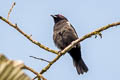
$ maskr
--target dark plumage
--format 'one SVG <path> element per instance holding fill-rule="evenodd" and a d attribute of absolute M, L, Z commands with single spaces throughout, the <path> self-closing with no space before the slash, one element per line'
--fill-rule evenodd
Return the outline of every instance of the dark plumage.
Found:
<path fill-rule="evenodd" d="M 79 38 L 78 37 L 78 36 L 75 30 L 72 25 L 68 22 L 67 18 L 66 18 L 63 16 L 59 14 L 55 15 L 51 15 L 53 18 L 55 23 L 54 27 L 54 31 L 53 38 L 55 44 L 58 48 L 62 50 L 66 47 L 73 41 Z M 73 60 L 74 66 L 76 67 L 78 74 L 83 74 L 83 73 L 88 71 L 88 69 L 86 65 L 82 59 L 81 55 L 81 51 L 80 44 L 78 44 L 75 46 L 69 51 L 68 52 L 72 58 Z"/>

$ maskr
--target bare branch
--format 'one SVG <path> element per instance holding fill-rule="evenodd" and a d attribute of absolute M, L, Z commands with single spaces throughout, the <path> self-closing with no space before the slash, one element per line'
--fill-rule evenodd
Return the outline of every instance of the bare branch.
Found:
<path fill-rule="evenodd" d="M 8 20 L 11 12 L 13 8 L 13 7 L 17 4 L 14 2 L 11 7 L 8 13 L 7 20 Z"/>
<path fill-rule="evenodd" d="M 53 50 L 43 45 L 37 41 L 36 41 L 31 38 L 31 34 L 30 36 L 23 32 L 17 25 L 18 24 L 13 24 L 9 21 L 1 16 L 0 15 L 0 19 L 7 23 L 8 24 L 19 32 L 23 35 L 29 40 L 33 43 L 40 47 L 40 48 L 45 49 L 45 50 L 53 53 L 58 54 L 58 51 Z"/>
<path fill-rule="evenodd" d="M 23 68 L 28 70 L 32 72 L 37 75 L 37 76 L 40 80 L 40 78 L 43 80 L 48 80 L 46 79 L 45 79 L 42 75 L 35 71 L 31 68 L 25 65 L 24 66 Z"/>
<path fill-rule="evenodd" d="M 120 22 L 118 22 L 110 24 L 107 25 L 95 30 L 95 31 L 89 33 L 78 39 L 74 41 L 63 50 L 59 52 L 60 51 L 57 51 L 50 49 L 47 47 L 46 47 L 38 42 L 34 40 L 28 35 L 26 34 L 18 28 L 18 26 L 11 23 L 7 20 L 4 18 L 0 16 L 0 19 L 7 23 L 14 28 L 28 39 L 33 43 L 39 46 L 39 47 L 44 49 L 50 52 L 57 54 L 57 57 L 52 61 L 43 69 L 41 70 L 40 74 L 42 74 L 48 70 L 51 66 L 53 64 L 64 54 L 68 51 L 74 47 L 72 46 L 74 46 L 80 42 L 88 38 L 89 38 L 94 35 L 98 35 L 99 34 L 100 36 L 100 32 L 101 32 L 109 28 L 120 25 Z"/>
<path fill-rule="evenodd" d="M 51 62 L 42 58 L 38 58 L 34 56 L 29 56 L 31 57 L 38 60 L 45 61 L 45 62 L 49 63 Z"/>
<path fill-rule="evenodd" d="M 116 23 L 109 24 L 98 29 L 94 30 L 94 31 L 89 33 L 78 39 L 74 41 L 64 49 L 61 51 L 59 53 L 55 59 L 49 63 L 46 67 L 41 70 L 40 74 L 42 74 L 48 70 L 51 66 L 53 64 L 64 54 L 67 52 L 80 42 L 88 38 L 89 38 L 94 35 L 98 34 L 103 31 L 109 28 L 120 25 L 120 22 L 116 22 Z M 35 76 L 34 80 L 36 78 Z"/>

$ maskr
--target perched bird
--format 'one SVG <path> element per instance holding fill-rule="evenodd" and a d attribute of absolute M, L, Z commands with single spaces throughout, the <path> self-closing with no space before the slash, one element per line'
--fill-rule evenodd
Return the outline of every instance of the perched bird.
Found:
<path fill-rule="evenodd" d="M 55 25 L 54 24 L 54 28 L 53 32 L 54 31 L 53 35 L 53 39 L 55 44 L 58 48 L 62 50 L 66 47 L 73 41 L 79 38 L 78 37 L 78 36 L 75 30 L 68 20 L 62 15 L 58 14 L 56 15 L 50 15 L 53 17 Z M 83 73 L 88 71 L 88 69 L 81 56 L 81 49 L 80 44 L 78 44 L 75 46 L 69 51 L 68 52 L 70 55 L 72 57 L 74 66 L 75 66 L 78 73 L 79 74 L 83 74 Z"/>

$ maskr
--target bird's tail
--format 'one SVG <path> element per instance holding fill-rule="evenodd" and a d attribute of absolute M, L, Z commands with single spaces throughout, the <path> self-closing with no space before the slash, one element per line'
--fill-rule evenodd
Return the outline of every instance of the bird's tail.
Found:
<path fill-rule="evenodd" d="M 82 57 L 79 61 L 73 60 L 73 63 L 76 68 L 76 69 L 78 73 L 79 74 L 83 74 L 83 73 L 88 71 L 88 68 L 82 59 Z"/>

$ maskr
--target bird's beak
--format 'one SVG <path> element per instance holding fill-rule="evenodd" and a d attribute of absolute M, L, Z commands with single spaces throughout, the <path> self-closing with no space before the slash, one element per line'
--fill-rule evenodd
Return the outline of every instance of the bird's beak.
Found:
<path fill-rule="evenodd" d="M 51 17 L 56 18 L 56 16 L 54 15 L 50 15 Z"/>
<path fill-rule="evenodd" d="M 54 17 L 54 15 L 49 15 L 52 17 Z"/>

